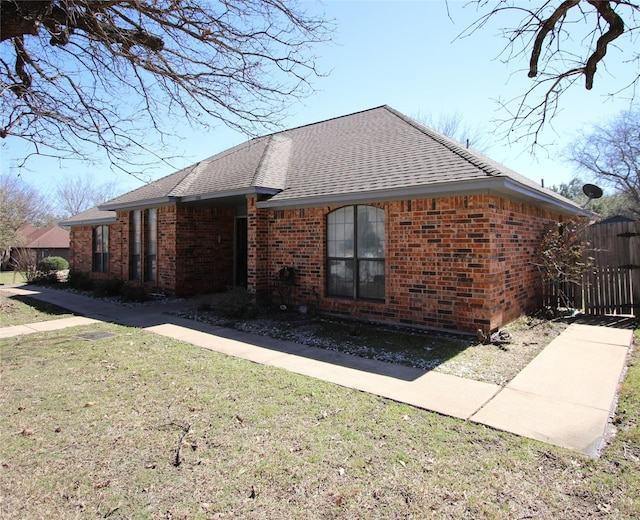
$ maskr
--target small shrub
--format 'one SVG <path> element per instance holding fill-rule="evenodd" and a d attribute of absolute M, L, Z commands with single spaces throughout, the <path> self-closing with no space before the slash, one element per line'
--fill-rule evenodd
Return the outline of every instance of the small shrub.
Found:
<path fill-rule="evenodd" d="M 217 306 L 219 311 L 224 317 L 231 318 L 254 318 L 257 314 L 257 309 L 254 298 L 254 295 L 243 288 L 239 287 L 232 288 L 220 298 Z"/>
<path fill-rule="evenodd" d="M 61 257 L 53 256 L 49 256 L 42 259 L 38 264 L 37 269 L 44 272 L 59 271 L 65 270 L 69 268 L 69 264 L 67 260 Z"/>
<path fill-rule="evenodd" d="M 83 272 L 75 270 L 71 270 L 68 275 L 67 280 L 67 284 L 71 287 L 78 290 L 85 291 L 92 291 L 94 288 L 94 281 L 88 273 Z"/>
<path fill-rule="evenodd" d="M 27 283 L 37 285 L 46 285 L 59 283 L 57 271 L 49 271 L 34 270 L 25 272 L 25 276 Z"/>
<path fill-rule="evenodd" d="M 209 312 L 213 310 L 213 308 L 210 302 L 204 302 L 199 305 L 197 310 L 201 312 Z"/>
<path fill-rule="evenodd" d="M 149 297 L 146 291 L 143 286 L 123 283 L 120 289 L 119 295 L 123 301 L 128 302 L 140 302 L 147 301 Z"/>
<path fill-rule="evenodd" d="M 110 297 L 119 296 L 123 287 L 124 283 L 123 281 L 115 278 L 110 279 L 94 281 L 94 287 L 93 291 L 95 296 L 100 297 Z"/>

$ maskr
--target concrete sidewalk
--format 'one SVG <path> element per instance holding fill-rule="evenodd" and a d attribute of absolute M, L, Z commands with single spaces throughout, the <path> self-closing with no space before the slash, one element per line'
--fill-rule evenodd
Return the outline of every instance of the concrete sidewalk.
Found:
<path fill-rule="evenodd" d="M 623 373 L 633 333 L 630 319 L 617 327 L 573 324 L 536 357 L 523 371 L 504 387 L 498 385 L 366 359 L 206 324 L 167 315 L 165 311 L 197 305 L 198 301 L 188 300 L 167 305 L 159 304 L 130 308 L 67 292 L 37 287 L 8 288 L 0 290 L 29 296 L 52 303 L 84 316 L 0 329 L 0 337 L 105 321 L 137 327 L 214 351 L 367 392 L 453 417 L 469 420 L 523 436 L 575 450 L 590 456 L 597 456 L 606 439 L 611 416 L 614 410 L 618 385 Z"/>
<path fill-rule="evenodd" d="M 633 333 L 632 329 L 620 329 L 601 326 L 572 324 L 481 409 L 472 416 L 471 420 L 520 435 L 576 450 L 591 456 L 597 456 L 607 434 L 610 419 L 615 411 L 617 390 L 624 370 Z"/>

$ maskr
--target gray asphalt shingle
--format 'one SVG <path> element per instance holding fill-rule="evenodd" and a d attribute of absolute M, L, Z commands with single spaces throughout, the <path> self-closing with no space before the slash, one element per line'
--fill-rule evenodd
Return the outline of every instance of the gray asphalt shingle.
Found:
<path fill-rule="evenodd" d="M 101 208 L 142 206 L 147 202 L 173 198 L 223 195 L 227 192 L 268 188 L 276 192 L 269 201 L 288 202 L 370 192 L 418 187 L 461 181 L 470 181 L 491 177 L 507 177 L 529 188 L 555 198 L 560 197 L 507 168 L 416 122 L 387 106 L 372 109 L 280 132 L 251 140 L 110 201 Z"/>

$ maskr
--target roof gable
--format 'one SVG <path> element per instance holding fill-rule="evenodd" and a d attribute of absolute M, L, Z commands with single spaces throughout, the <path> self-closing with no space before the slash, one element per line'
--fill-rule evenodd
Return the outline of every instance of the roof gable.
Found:
<path fill-rule="evenodd" d="M 24 237 L 24 241 L 20 247 L 31 249 L 62 248 L 69 248 L 70 241 L 69 236 L 69 232 L 57 226 L 39 228 L 29 225 L 19 228 L 18 233 Z"/>

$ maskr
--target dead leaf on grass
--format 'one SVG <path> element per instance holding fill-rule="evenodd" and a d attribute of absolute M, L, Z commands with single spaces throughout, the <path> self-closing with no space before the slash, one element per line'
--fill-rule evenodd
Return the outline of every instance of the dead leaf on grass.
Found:
<path fill-rule="evenodd" d="M 85 403 L 84 407 L 91 407 L 95 405 L 96 403 L 97 402 L 90 401 Z"/>
<path fill-rule="evenodd" d="M 20 433 L 21 435 L 26 436 L 30 436 L 34 434 L 34 431 L 29 429 L 24 428 Z"/>

